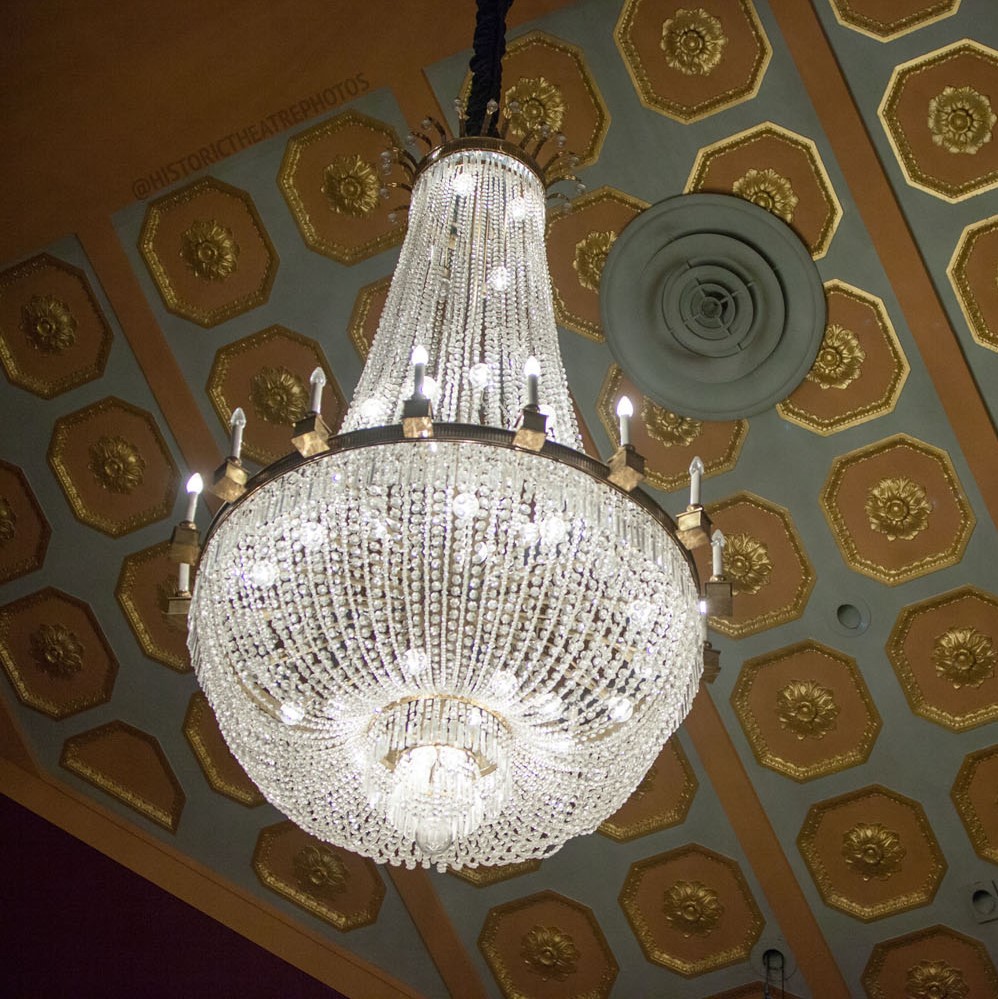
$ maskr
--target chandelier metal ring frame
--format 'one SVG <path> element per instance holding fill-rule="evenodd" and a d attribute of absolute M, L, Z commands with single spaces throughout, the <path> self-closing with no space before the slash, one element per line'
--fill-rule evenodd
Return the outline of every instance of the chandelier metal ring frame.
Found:
<path fill-rule="evenodd" d="M 374 342 L 342 429 L 321 454 L 288 456 L 250 479 L 242 496 L 218 513 L 202 549 L 189 612 L 191 659 L 229 747 L 268 800 L 309 833 L 379 861 L 440 868 L 500 864 L 548 856 L 573 836 L 591 832 L 626 800 L 689 710 L 702 674 L 705 629 L 697 569 L 672 520 L 649 495 L 618 485 L 611 468 L 583 453 L 558 347 L 544 242 L 545 192 L 538 168 L 522 149 L 500 138 L 455 139 L 435 149 L 414 173 L 408 231 Z M 543 369 L 547 414 L 538 424 L 537 381 L 523 385 L 526 358 Z M 424 440 L 407 436 L 402 424 L 413 400 L 422 403 Z M 524 447 L 516 427 L 530 416 L 542 429 L 535 447 Z M 425 362 L 413 364 L 414 348 L 431 359 L 436 385 L 424 389 Z"/>

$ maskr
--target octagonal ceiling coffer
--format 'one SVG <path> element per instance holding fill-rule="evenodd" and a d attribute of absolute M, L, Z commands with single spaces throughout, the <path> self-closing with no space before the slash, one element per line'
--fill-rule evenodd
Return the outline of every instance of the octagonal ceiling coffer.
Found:
<path fill-rule="evenodd" d="M 694 194 L 667 199 L 646 210 L 625 228 L 612 247 L 600 280 L 602 323 L 612 354 L 643 393 L 668 410 L 699 419 L 715 421 L 737 419 L 758 413 L 787 397 L 800 384 L 814 362 L 824 331 L 826 308 L 821 280 L 807 248 L 790 228 L 767 211 L 740 198 L 713 194 Z"/>

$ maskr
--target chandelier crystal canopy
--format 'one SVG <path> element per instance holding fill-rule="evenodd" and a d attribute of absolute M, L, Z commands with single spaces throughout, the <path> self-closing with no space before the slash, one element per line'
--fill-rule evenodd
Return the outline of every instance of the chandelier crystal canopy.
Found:
<path fill-rule="evenodd" d="M 375 341 L 342 430 L 322 454 L 289 457 L 257 474 L 242 497 L 222 510 L 204 544 L 189 614 L 192 661 L 231 750 L 268 799 L 309 833 L 380 861 L 439 867 L 510 863 L 549 855 L 574 836 L 592 831 L 626 800 L 689 709 L 702 672 L 704 629 L 696 571 L 668 516 L 641 491 L 628 492 L 609 481 L 606 466 L 584 454 L 558 347 L 544 243 L 545 190 L 537 167 L 519 146 L 480 137 L 446 142 L 423 160 L 413 186 L 408 231 Z M 548 439 L 538 451 L 518 446 L 515 429 L 536 388 L 523 374 L 530 357 L 538 361 Z M 404 435 L 399 421 L 421 389 L 432 405 L 432 430 L 423 438 Z"/>

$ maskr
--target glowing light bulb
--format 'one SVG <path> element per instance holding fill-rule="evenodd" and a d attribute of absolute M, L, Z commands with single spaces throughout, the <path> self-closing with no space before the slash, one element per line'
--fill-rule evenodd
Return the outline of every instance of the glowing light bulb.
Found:
<path fill-rule="evenodd" d="M 188 480 L 186 486 L 186 490 L 188 497 L 184 520 L 189 523 L 193 523 L 195 519 L 198 500 L 199 496 L 203 489 L 203 481 L 200 473 L 195 473 Z"/>
<path fill-rule="evenodd" d="M 527 399 L 527 405 L 537 408 L 539 401 L 539 387 L 540 365 L 538 359 L 533 356 L 529 356 L 524 365 L 524 374 L 526 379 Z"/>
<path fill-rule="evenodd" d="M 310 412 L 317 414 L 321 413 L 321 406 L 322 392 L 327 380 L 324 372 L 321 367 L 316 367 L 313 371 L 310 377 L 311 389 L 310 408 Z"/>
<path fill-rule="evenodd" d="M 701 501 L 701 481 L 705 468 L 703 461 L 699 456 L 695 456 L 691 462 L 689 468 L 689 472 L 691 477 L 690 488 L 690 506 L 698 506 Z"/>
<path fill-rule="evenodd" d="M 467 172 L 460 172 L 452 179 L 452 187 L 455 193 L 461 196 L 466 196 L 473 190 L 475 182 L 473 176 Z"/>
<path fill-rule="evenodd" d="M 247 420 L 244 412 L 241 407 L 237 407 L 232 413 L 230 420 L 231 435 L 230 438 L 230 457 L 236 460 L 240 460 L 243 435 Z"/>
<path fill-rule="evenodd" d="M 619 425 L 620 446 L 625 447 L 631 445 L 630 428 L 630 420 L 633 414 L 633 405 L 628 396 L 623 395 L 618 402 L 616 409 L 616 413 L 618 417 Z"/>

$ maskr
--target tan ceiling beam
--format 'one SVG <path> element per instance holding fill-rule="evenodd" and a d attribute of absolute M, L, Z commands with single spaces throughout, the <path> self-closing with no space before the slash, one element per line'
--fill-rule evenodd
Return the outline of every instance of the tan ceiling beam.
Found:
<path fill-rule="evenodd" d="M 480 977 L 432 885 L 428 873 L 420 869 L 409 870 L 403 867 L 386 868 L 447 988 L 454 999 L 487 999 L 488 994 Z"/>
<path fill-rule="evenodd" d="M 718 712 L 708 688 L 702 687 L 684 724 L 704 767 L 792 952 L 798 968 L 813 992 L 825 999 L 849 999 L 850 994 L 830 948 L 791 868 L 786 856 Z"/>
<path fill-rule="evenodd" d="M 951 425 L 994 523 L 998 526 L 998 434 L 950 321 L 856 104 L 812 3 L 795 0 L 771 0 L 770 4 L 812 102 L 922 356 Z"/>

